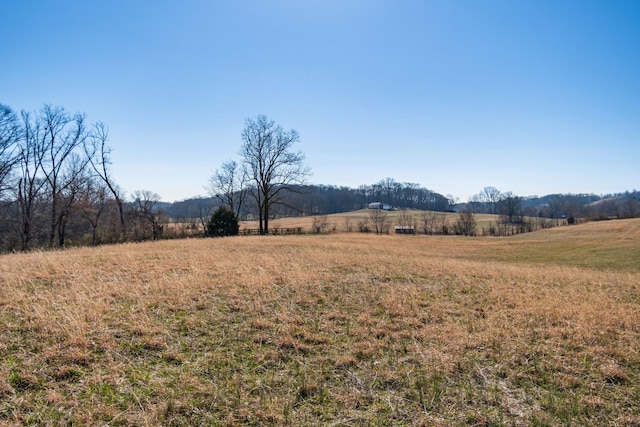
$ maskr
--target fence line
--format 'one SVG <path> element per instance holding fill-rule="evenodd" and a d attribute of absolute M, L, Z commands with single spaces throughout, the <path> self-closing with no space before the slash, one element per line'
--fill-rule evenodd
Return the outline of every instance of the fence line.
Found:
<path fill-rule="evenodd" d="M 270 228 L 268 235 L 287 235 L 304 234 L 303 227 L 296 227 L 294 228 Z M 245 229 L 240 229 L 239 234 L 243 236 L 260 235 L 260 230 L 255 228 L 249 228 Z"/>

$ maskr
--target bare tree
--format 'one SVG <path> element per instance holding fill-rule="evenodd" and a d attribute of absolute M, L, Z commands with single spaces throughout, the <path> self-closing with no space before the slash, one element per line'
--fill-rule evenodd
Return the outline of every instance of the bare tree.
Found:
<path fill-rule="evenodd" d="M 55 222 L 55 229 L 57 234 L 58 244 L 59 248 L 65 246 L 67 230 L 67 226 L 72 215 L 78 207 L 80 196 L 89 180 L 88 171 L 86 167 L 88 161 L 75 153 L 73 153 L 66 164 L 61 179 L 62 184 L 59 193 L 59 197 L 57 215 Z"/>
<path fill-rule="evenodd" d="M 387 212 L 382 209 L 370 209 L 368 215 L 370 220 L 373 225 L 376 234 L 388 234 L 392 222 L 388 218 Z"/>
<path fill-rule="evenodd" d="M 79 196 L 79 212 L 81 216 L 89 222 L 91 229 L 91 236 L 92 234 L 91 244 L 96 245 L 100 243 L 98 233 L 98 229 L 104 212 L 108 204 L 108 198 L 107 194 L 109 190 L 103 182 L 94 178 L 86 181 Z"/>
<path fill-rule="evenodd" d="M 220 169 L 216 169 L 213 174 L 209 179 L 209 184 L 208 189 L 211 196 L 216 197 L 221 201 L 223 205 L 234 211 L 236 216 L 240 217 L 241 210 L 247 193 L 245 182 L 246 175 L 239 169 L 237 162 L 233 161 L 227 161 L 222 164 Z"/>
<path fill-rule="evenodd" d="M 423 229 L 424 233 L 431 235 L 438 233 L 437 219 L 437 215 L 434 211 L 430 211 L 424 213 L 422 217 Z"/>
<path fill-rule="evenodd" d="M 476 227 L 477 225 L 473 211 L 470 209 L 466 209 L 461 211 L 458 219 L 454 225 L 454 229 L 455 233 L 459 235 L 472 236 L 476 236 Z"/>
<path fill-rule="evenodd" d="M 110 169 L 111 161 L 110 156 L 111 150 L 107 145 L 109 131 L 107 126 L 103 122 L 99 122 L 94 125 L 85 145 L 87 156 L 94 171 L 97 175 L 104 183 L 114 198 L 118 209 L 118 214 L 120 226 L 120 235 L 122 239 L 125 234 L 125 221 L 123 197 L 120 189 L 114 181 L 111 175 Z"/>
<path fill-rule="evenodd" d="M 405 228 L 409 228 L 410 227 L 414 229 L 415 230 L 417 222 L 414 217 L 410 210 L 405 209 L 401 211 L 401 212 L 397 219 L 398 226 Z"/>
<path fill-rule="evenodd" d="M 450 229 L 448 220 L 446 215 L 443 214 L 438 216 L 436 220 L 437 226 L 442 234 L 444 235 L 448 235 L 449 233 L 449 229 Z"/>
<path fill-rule="evenodd" d="M 151 238 L 156 241 L 160 236 L 163 230 L 163 225 L 161 221 L 162 217 L 161 213 L 156 208 L 157 203 L 161 200 L 158 194 L 148 190 L 143 190 L 141 191 L 135 191 L 133 194 L 134 199 L 132 205 L 132 214 L 133 218 L 148 223 L 151 228 Z M 142 238 L 146 238 L 143 232 Z"/>
<path fill-rule="evenodd" d="M 498 204 L 498 211 L 508 223 L 518 223 L 522 222 L 523 217 L 522 204 L 522 199 L 511 192 L 502 193 L 502 194 Z"/>
<path fill-rule="evenodd" d="M 353 230 L 352 220 L 351 217 L 347 216 L 345 216 L 344 219 L 344 228 L 346 232 L 352 232 Z"/>
<path fill-rule="evenodd" d="M 73 183 L 76 178 L 82 171 L 83 167 L 73 168 L 74 173 L 63 177 L 63 171 L 65 166 L 71 159 L 76 150 L 81 147 L 86 137 L 86 132 L 84 124 L 84 116 L 79 114 L 71 116 L 65 112 L 64 108 L 45 105 L 41 111 L 42 143 L 45 154 L 41 168 L 48 185 L 51 197 L 49 237 L 49 246 L 54 246 L 59 217 L 59 211 L 63 196 L 62 191 Z"/>
<path fill-rule="evenodd" d="M 17 116 L 12 109 L 0 103 L 0 198 L 4 191 L 8 189 L 8 180 L 13 168 L 19 159 L 16 154 L 17 146 L 21 134 L 19 121 Z"/>
<path fill-rule="evenodd" d="M 312 224 L 312 228 L 313 232 L 319 234 L 324 233 L 328 225 L 328 215 L 326 214 L 318 214 L 313 216 Z"/>
<path fill-rule="evenodd" d="M 38 117 L 32 118 L 31 114 L 23 111 L 22 116 L 23 135 L 18 144 L 18 160 L 19 176 L 16 191 L 18 226 L 18 234 L 20 238 L 20 248 L 24 251 L 31 249 L 34 230 L 33 225 L 37 210 L 39 198 L 46 181 L 42 176 L 41 172 L 45 154 L 43 128 Z"/>
<path fill-rule="evenodd" d="M 490 186 L 486 186 L 480 194 L 483 201 L 487 204 L 487 208 L 488 208 L 486 213 L 494 214 L 498 214 L 498 204 L 502 196 L 500 191 L 494 187 Z"/>
<path fill-rule="evenodd" d="M 286 205 L 282 197 L 285 192 L 299 192 L 299 186 L 304 185 L 309 174 L 308 168 L 303 164 L 304 156 L 302 152 L 291 151 L 294 144 L 300 140 L 299 135 L 295 130 L 286 131 L 280 126 L 262 114 L 253 119 L 247 119 L 245 127 L 242 133 L 242 146 L 240 152 L 244 166 L 244 172 L 247 178 L 252 184 L 249 188 L 249 194 L 255 199 L 259 213 L 259 228 L 260 234 L 269 234 L 269 220 L 272 207 L 277 204 Z"/>

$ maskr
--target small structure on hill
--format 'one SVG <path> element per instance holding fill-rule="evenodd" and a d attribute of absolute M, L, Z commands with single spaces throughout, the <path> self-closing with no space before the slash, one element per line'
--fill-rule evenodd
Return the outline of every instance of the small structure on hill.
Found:
<path fill-rule="evenodd" d="M 380 209 L 389 211 L 394 209 L 393 208 L 391 205 L 380 202 L 373 202 L 368 204 L 368 209 Z"/>

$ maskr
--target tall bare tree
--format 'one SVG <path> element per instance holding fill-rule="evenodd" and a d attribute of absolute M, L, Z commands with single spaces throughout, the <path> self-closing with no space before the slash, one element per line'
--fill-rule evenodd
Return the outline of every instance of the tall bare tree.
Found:
<path fill-rule="evenodd" d="M 522 202 L 522 198 L 509 191 L 501 194 L 501 197 L 498 203 L 498 208 L 499 212 L 508 223 L 512 223 L 521 222 L 523 218 Z"/>
<path fill-rule="evenodd" d="M 93 127 L 85 145 L 87 156 L 94 171 L 97 175 L 104 183 L 114 198 L 117 205 L 120 225 L 120 235 L 122 239 L 125 234 L 125 221 L 123 197 L 120 189 L 114 181 L 110 172 L 111 158 L 110 160 L 111 149 L 107 145 L 109 131 L 107 126 L 103 122 L 98 122 Z"/>
<path fill-rule="evenodd" d="M 80 216 L 84 218 L 90 224 L 92 237 L 91 244 L 96 246 L 99 242 L 98 229 L 100 225 L 101 218 L 107 207 L 108 203 L 108 190 L 104 182 L 92 176 L 92 179 L 88 179 L 83 186 L 79 195 L 80 202 L 79 209 Z"/>
<path fill-rule="evenodd" d="M 87 167 L 87 160 L 76 153 L 72 153 L 65 165 L 61 179 L 62 184 L 59 193 L 59 197 L 56 221 L 55 226 L 59 247 L 65 247 L 67 232 L 67 226 L 75 211 L 79 211 L 80 206 L 80 198 L 87 185 L 90 180 L 89 171 Z"/>
<path fill-rule="evenodd" d="M 9 188 L 8 179 L 18 159 L 16 154 L 17 148 L 17 144 L 21 134 L 19 121 L 17 116 L 10 107 L 0 104 L 0 198 L 3 192 Z"/>
<path fill-rule="evenodd" d="M 37 210 L 37 206 L 42 190 L 45 186 L 46 182 L 41 173 L 45 155 L 43 128 L 41 121 L 38 117 L 32 117 L 30 113 L 23 111 L 21 116 L 22 120 L 23 135 L 18 144 L 18 180 L 16 188 L 18 227 L 18 234 L 20 238 L 20 249 L 24 251 L 31 249 L 34 232 L 34 220 Z"/>
<path fill-rule="evenodd" d="M 240 154 L 243 160 L 244 172 L 250 182 L 249 193 L 255 200 L 259 210 L 259 226 L 260 234 L 269 234 L 269 219 L 272 207 L 277 204 L 286 204 L 282 197 L 284 193 L 292 191 L 297 192 L 300 186 L 305 185 L 307 177 L 310 173 L 308 168 L 304 165 L 304 154 L 299 151 L 292 151 L 293 145 L 300 140 L 298 132 L 294 130 L 285 131 L 282 127 L 262 114 L 253 119 L 247 119 L 242 135 L 242 143 Z"/>
<path fill-rule="evenodd" d="M 49 244 L 52 248 L 55 244 L 56 232 L 59 224 L 60 214 L 59 210 L 62 203 L 63 191 L 73 184 L 76 178 L 82 173 L 84 166 L 77 165 L 66 172 L 74 172 L 65 174 L 65 167 L 71 160 L 80 162 L 72 157 L 82 145 L 87 135 L 84 122 L 84 115 L 76 114 L 72 116 L 65 112 L 64 108 L 46 105 L 41 109 L 42 142 L 45 153 L 42 165 L 42 171 L 47 182 L 51 196 L 49 238 Z"/>
<path fill-rule="evenodd" d="M 483 201 L 487 204 L 487 208 L 488 208 L 486 213 L 494 214 L 498 214 L 498 204 L 500 200 L 502 195 L 500 191 L 494 187 L 490 186 L 486 186 L 482 191 L 480 195 Z"/>
<path fill-rule="evenodd" d="M 215 170 L 213 174 L 209 179 L 208 189 L 211 196 L 218 198 L 222 204 L 233 211 L 237 217 L 240 217 L 241 210 L 247 193 L 245 182 L 246 176 L 240 169 L 236 161 L 231 160 L 223 163 L 220 168 Z"/>

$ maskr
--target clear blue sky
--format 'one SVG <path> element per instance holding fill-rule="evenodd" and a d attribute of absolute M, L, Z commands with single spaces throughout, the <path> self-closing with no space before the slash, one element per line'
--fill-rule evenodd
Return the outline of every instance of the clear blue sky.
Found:
<path fill-rule="evenodd" d="M 206 194 L 204 187 L 213 170 L 226 160 L 236 158 L 245 119 L 263 113 L 287 129 L 296 129 L 302 137 L 298 148 L 306 154 L 312 183 L 355 187 L 389 177 L 401 182 L 412 182 L 464 201 L 488 185 L 523 196 L 574 192 L 610 193 L 640 188 L 640 0 L 517 0 L 172 0 L 1 0 L 0 5 L 0 102 L 19 110 L 35 110 L 47 103 L 86 113 L 89 122 L 102 121 L 109 125 L 116 181 L 128 192 L 152 189 L 167 202 Z"/>

